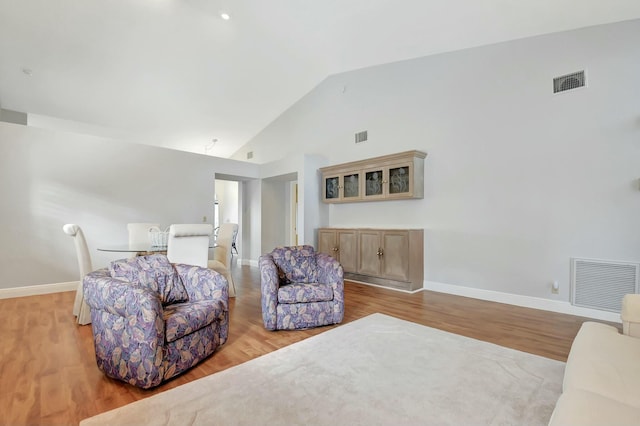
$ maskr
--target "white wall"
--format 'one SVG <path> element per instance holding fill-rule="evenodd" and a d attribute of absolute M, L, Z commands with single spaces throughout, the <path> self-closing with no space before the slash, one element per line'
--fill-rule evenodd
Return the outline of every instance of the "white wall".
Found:
<path fill-rule="evenodd" d="M 73 240 L 62 232 L 64 223 L 77 223 L 84 229 L 95 268 L 106 266 L 109 261 L 124 256 L 96 251 L 99 246 L 127 242 L 127 222 L 158 222 L 165 226 L 174 223 L 201 223 L 204 215 L 212 222 L 213 178 L 215 173 L 231 173 L 257 178 L 259 167 L 253 164 L 63 132 L 40 129 L 0 122 L 0 193 L 3 199 L 0 215 L 0 289 L 79 280 Z"/>
<path fill-rule="evenodd" d="M 243 181 L 241 190 L 243 214 L 242 215 L 242 233 L 243 257 L 245 262 L 253 266 L 258 266 L 258 257 L 262 254 L 261 239 L 262 227 L 261 204 L 262 184 L 260 180 L 256 179 L 257 180 Z"/>
<path fill-rule="evenodd" d="M 290 182 L 298 181 L 298 244 L 306 244 L 315 245 L 316 239 L 315 230 L 320 225 L 329 225 L 329 206 L 321 202 L 318 168 L 327 165 L 327 160 L 324 156 L 298 154 L 288 156 L 279 160 L 261 165 L 262 186 L 262 222 L 263 226 L 262 237 L 262 253 L 270 251 L 276 246 L 289 244 L 290 238 L 291 205 Z"/>
<path fill-rule="evenodd" d="M 569 300 L 569 259 L 573 256 L 618 260 L 640 260 L 640 235 L 638 231 L 640 155 L 640 20 L 526 39 L 358 70 L 329 77 L 234 155 L 242 159 L 251 150 L 257 163 L 273 161 L 284 155 L 317 154 L 334 164 L 413 149 L 426 150 L 424 200 L 331 205 L 328 223 L 323 223 L 321 208 L 318 218 L 305 217 L 305 242 L 310 240 L 307 227 L 314 225 L 420 227 L 425 229 L 425 281 L 565 301 Z M 557 95 L 552 94 L 552 77 L 584 69 L 587 73 L 588 87 Z M 319 193 L 319 178 L 305 174 L 306 198 L 314 185 Z M 354 132 L 369 130 L 369 142 L 354 145 Z M 551 295 L 551 281 L 560 281 L 560 295 Z"/>
<path fill-rule="evenodd" d="M 215 191 L 218 202 L 220 224 L 227 223 L 239 223 L 239 201 L 238 197 L 239 193 L 239 183 L 236 181 L 229 181 L 216 179 L 215 184 Z"/>

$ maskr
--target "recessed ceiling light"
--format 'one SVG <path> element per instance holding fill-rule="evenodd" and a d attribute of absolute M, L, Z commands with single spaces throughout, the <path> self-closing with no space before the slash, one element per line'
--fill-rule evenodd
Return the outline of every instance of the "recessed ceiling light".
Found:
<path fill-rule="evenodd" d="M 221 11 L 220 16 L 223 20 L 230 20 L 231 16 L 227 13 L 226 12 L 222 12 Z"/>

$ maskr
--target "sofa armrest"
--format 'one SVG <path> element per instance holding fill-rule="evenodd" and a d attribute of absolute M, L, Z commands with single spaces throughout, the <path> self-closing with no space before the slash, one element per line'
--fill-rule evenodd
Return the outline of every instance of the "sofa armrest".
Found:
<path fill-rule="evenodd" d="M 228 310 L 229 290 L 229 284 L 224 276 L 212 269 L 197 266 L 181 264 L 175 264 L 176 270 L 182 281 L 189 296 L 189 301 L 214 300 L 221 300 L 223 310 Z"/>
<path fill-rule="evenodd" d="M 259 257 L 259 265 L 261 276 L 261 303 L 264 326 L 269 330 L 275 330 L 277 318 L 276 313 L 278 298 L 279 280 L 277 267 L 272 256 L 269 253 Z"/>
<path fill-rule="evenodd" d="M 640 337 L 640 294 L 628 294 L 623 297 L 622 306 L 621 318 L 623 326 L 623 334 L 635 337 Z"/>

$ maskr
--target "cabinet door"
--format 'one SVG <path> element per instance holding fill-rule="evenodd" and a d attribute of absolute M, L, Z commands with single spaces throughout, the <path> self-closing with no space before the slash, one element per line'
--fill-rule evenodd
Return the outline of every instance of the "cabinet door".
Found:
<path fill-rule="evenodd" d="M 318 252 L 327 254 L 337 259 L 338 261 L 338 254 L 336 240 L 337 231 L 329 229 L 318 229 Z"/>
<path fill-rule="evenodd" d="M 363 199 L 380 199 L 385 197 L 385 168 L 374 168 L 372 169 L 363 170 L 364 185 L 363 186 Z"/>
<path fill-rule="evenodd" d="M 357 272 L 361 274 L 377 276 L 380 274 L 380 233 L 379 231 L 361 230 L 359 232 L 359 247 L 358 268 Z"/>
<path fill-rule="evenodd" d="M 409 235 L 408 231 L 397 230 L 387 230 L 382 232 L 382 243 L 381 270 L 381 275 L 385 278 L 402 281 L 409 281 Z"/>
<path fill-rule="evenodd" d="M 403 164 L 395 165 L 388 168 L 387 174 L 388 178 L 385 183 L 387 187 L 385 188 L 389 198 L 399 197 L 400 198 L 405 198 L 413 195 L 413 163 L 405 163 Z"/>
<path fill-rule="evenodd" d="M 340 199 L 340 175 L 333 175 L 331 176 L 325 176 L 323 179 L 323 201 L 336 201 Z"/>
<path fill-rule="evenodd" d="M 337 234 L 339 254 L 339 260 L 345 272 L 356 272 L 357 268 L 357 234 L 355 230 L 340 230 Z"/>
<path fill-rule="evenodd" d="M 361 174 L 357 172 L 341 175 L 343 192 L 342 194 L 345 201 L 354 201 L 361 198 Z"/>

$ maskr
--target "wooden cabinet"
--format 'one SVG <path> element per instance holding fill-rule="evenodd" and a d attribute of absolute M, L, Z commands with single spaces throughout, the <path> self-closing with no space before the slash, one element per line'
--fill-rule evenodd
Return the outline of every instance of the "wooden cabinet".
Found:
<path fill-rule="evenodd" d="M 328 254 L 340 262 L 345 272 L 355 272 L 357 267 L 357 260 L 356 256 L 357 250 L 357 238 L 356 231 L 352 229 L 345 229 L 327 228 L 318 230 L 318 251 L 324 253 Z"/>
<path fill-rule="evenodd" d="M 345 278 L 360 281 L 411 291 L 422 288 L 424 276 L 423 265 L 423 229 L 382 229 L 360 228 L 355 229 L 337 228 L 321 228 L 318 232 L 318 251 L 330 254 L 341 263 L 345 272 Z"/>
<path fill-rule="evenodd" d="M 321 168 L 323 191 L 323 202 L 330 203 L 417 198 L 424 198 L 424 160 L 426 153 L 418 151 L 408 151 L 399 154 L 395 154 Z"/>

